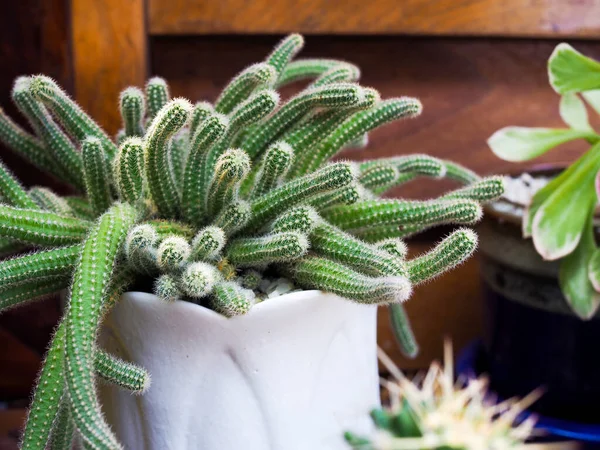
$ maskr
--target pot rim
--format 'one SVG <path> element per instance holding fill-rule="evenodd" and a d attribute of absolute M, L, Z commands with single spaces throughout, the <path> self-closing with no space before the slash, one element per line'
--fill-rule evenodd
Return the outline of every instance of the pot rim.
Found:
<path fill-rule="evenodd" d="M 319 290 L 312 289 L 293 292 L 284 294 L 274 298 L 264 300 L 256 304 L 244 315 L 231 317 L 227 317 L 211 309 L 199 304 L 183 300 L 177 300 L 169 304 L 179 309 L 183 313 L 206 315 L 208 319 L 217 320 L 230 321 L 260 314 L 269 314 L 270 311 L 277 310 L 308 300 L 323 296 L 336 298 L 348 302 L 368 307 L 375 305 L 363 304 L 350 300 L 332 293 L 326 292 Z M 137 301 L 145 303 L 153 303 L 158 302 L 166 305 L 170 303 L 160 299 L 154 294 L 142 291 L 125 291 L 121 297 L 131 296 L 135 296 Z"/>

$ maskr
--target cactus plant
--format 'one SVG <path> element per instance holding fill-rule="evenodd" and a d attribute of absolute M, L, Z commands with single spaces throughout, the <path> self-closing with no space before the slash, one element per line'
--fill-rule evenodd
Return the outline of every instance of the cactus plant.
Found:
<path fill-rule="evenodd" d="M 389 408 L 379 408 L 371 411 L 371 417 L 377 429 L 372 436 L 360 436 L 350 432 L 345 432 L 345 438 L 351 448 L 358 450 L 471 450 L 485 449 L 490 450 L 523 449 L 527 439 L 532 436 L 536 420 L 533 415 L 521 421 L 518 416 L 541 395 L 538 389 L 522 399 L 513 399 L 495 405 L 487 389 L 487 383 L 484 377 L 458 382 L 454 381 L 451 344 L 446 343 L 443 367 L 436 362 L 432 363 L 427 374 L 411 382 L 382 350 L 378 349 L 379 359 L 391 376 L 391 380 L 382 379 L 382 385 L 389 392 L 390 402 Z"/>
<path fill-rule="evenodd" d="M 87 449 L 119 449 L 120 445 L 104 419 L 95 389 L 97 376 L 137 393 L 149 387 L 149 373 L 103 352 L 96 345 L 96 335 L 103 318 L 127 287 L 152 285 L 156 295 L 168 302 L 182 300 L 199 303 L 229 317 L 246 313 L 256 301 L 256 290 L 263 277 L 286 275 L 301 288 L 326 290 L 364 304 L 389 304 L 393 309 L 393 322 L 405 352 L 414 357 L 417 347 L 402 305 L 414 286 L 461 262 L 473 252 L 477 240 L 469 230 L 456 231 L 430 253 L 407 262 L 405 244 L 398 238 L 441 223 L 471 224 L 481 216 L 480 202 L 491 200 L 502 192 L 502 182 L 480 179 L 469 170 L 449 162 L 421 155 L 362 162 L 331 161 L 342 149 L 367 143 L 367 133 L 386 122 L 417 116 L 422 108 L 418 100 L 405 97 L 381 100 L 376 90 L 356 84 L 360 71 L 349 63 L 332 60 L 291 60 L 304 44 L 300 35 L 285 38 L 265 60 L 239 73 L 213 104 L 170 97 L 166 80 L 153 77 L 144 88 L 127 88 L 119 98 L 124 127 L 114 142 L 68 95 L 46 76 L 19 77 L 12 96 L 36 134 L 26 132 L 0 110 L 0 141 L 37 166 L 71 185 L 76 194 L 64 198 L 38 187 L 27 191 L 5 166 L 0 166 L 0 235 L 3 251 L 30 246 L 33 252 L 0 263 L 0 309 L 14 307 L 64 289 L 69 292 L 65 315 L 53 338 L 33 401 L 22 442 L 23 449 L 43 449 L 50 438 L 64 448 L 76 431 Z M 437 200 L 421 201 L 380 199 L 382 192 L 418 176 L 440 178 L 445 174 L 466 184 L 477 183 Z M 282 106 L 275 87 L 308 77 L 317 80 Z"/>
<path fill-rule="evenodd" d="M 532 239 L 537 252 L 546 260 L 560 260 L 559 283 L 562 291 L 573 311 L 582 319 L 591 319 L 600 305 L 600 286 L 598 282 L 600 251 L 594 239 L 594 216 L 600 190 L 600 136 L 589 123 L 587 103 L 596 113 L 600 113 L 600 63 L 582 54 L 566 43 L 560 43 L 547 61 L 550 86 L 561 96 L 559 109 L 560 115 L 567 128 L 532 128 L 517 126 L 509 126 L 495 132 L 488 140 L 488 145 L 497 156 L 508 161 L 526 161 L 537 157 L 564 143 L 580 139 L 587 141 L 591 148 L 545 186 L 537 191 L 525 209 L 522 225 L 523 237 Z"/>

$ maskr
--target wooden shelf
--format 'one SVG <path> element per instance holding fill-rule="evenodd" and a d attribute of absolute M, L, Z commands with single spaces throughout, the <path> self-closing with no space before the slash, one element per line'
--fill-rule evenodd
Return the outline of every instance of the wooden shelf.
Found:
<path fill-rule="evenodd" d="M 449 35 L 468 36 L 559 37 L 596 38 L 600 36 L 600 0 L 584 0 L 574 1 L 552 0 L 373 0 L 369 2 L 362 0 L 288 0 L 268 1 L 226 0 L 212 1 L 167 0 L 149 0 L 149 30 L 151 35 L 207 34 L 236 33 L 278 33 L 299 32 L 309 34 L 399 34 L 445 36 Z"/>

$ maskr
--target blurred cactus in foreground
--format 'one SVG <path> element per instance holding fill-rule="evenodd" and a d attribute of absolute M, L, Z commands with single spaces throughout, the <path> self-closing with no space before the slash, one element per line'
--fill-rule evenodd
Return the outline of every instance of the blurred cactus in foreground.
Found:
<path fill-rule="evenodd" d="M 0 161 L 0 244 L 3 253 L 30 248 L 32 252 L 0 263 L 0 310 L 14 307 L 65 289 L 69 294 L 64 317 L 53 338 L 32 403 L 21 448 L 43 450 L 50 438 L 68 447 L 69 434 L 79 434 L 86 449 L 121 449 L 105 420 L 95 390 L 97 376 L 137 393 L 149 388 L 150 374 L 98 350 L 95 339 L 103 318 L 126 289 L 145 287 L 167 302 L 185 300 L 206 306 L 228 317 L 248 312 L 257 300 L 259 286 L 271 277 L 285 275 L 300 288 L 326 290 L 360 303 L 391 305 L 395 332 L 406 355 L 415 356 L 418 347 L 401 303 L 409 298 L 413 287 L 464 261 L 476 249 L 476 236 L 469 229 L 456 230 L 429 253 L 408 261 L 403 238 L 440 224 L 472 224 L 481 218 L 481 204 L 502 194 L 502 182 L 484 179 L 455 164 L 421 154 L 358 162 L 334 159 L 343 149 L 367 146 L 369 131 L 392 121 L 416 117 L 422 109 L 419 100 L 406 97 L 382 99 L 375 89 L 358 85 L 359 69 L 345 61 L 292 59 L 304 44 L 302 36 L 292 35 L 283 40 L 264 61 L 246 68 L 227 85 L 214 104 L 204 101 L 194 104 L 183 98 L 170 99 L 168 82 L 153 77 L 144 88 L 128 87 L 118 100 L 124 126 L 113 141 L 50 77 L 22 76 L 15 83 L 12 97 L 35 133 L 26 132 L 0 110 L 0 141 L 25 159 L 71 186 L 74 194 L 63 198 L 44 187 L 25 188 Z M 383 192 L 419 177 L 441 178 L 445 176 L 469 185 L 438 199 L 423 201 L 380 199 Z M 274 89 L 305 78 L 315 81 L 285 102 Z"/>
<path fill-rule="evenodd" d="M 518 416 L 540 396 L 540 391 L 535 391 L 523 399 L 512 399 L 497 404 L 487 390 L 487 380 L 483 377 L 462 382 L 454 382 L 452 346 L 446 342 L 444 368 L 434 362 L 425 376 L 411 381 L 402 373 L 382 350 L 378 350 L 379 358 L 394 380 L 382 379 L 382 386 L 386 388 L 390 397 L 390 408 L 371 410 L 371 417 L 376 427 L 372 436 L 365 437 L 349 432 L 344 433 L 346 440 L 354 450 L 493 450 L 524 449 L 525 442 L 532 434 L 536 420 L 533 415 L 517 424 Z"/>

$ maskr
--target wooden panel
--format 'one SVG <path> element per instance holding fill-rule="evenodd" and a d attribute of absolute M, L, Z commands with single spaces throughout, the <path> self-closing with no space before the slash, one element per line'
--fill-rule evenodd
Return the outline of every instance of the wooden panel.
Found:
<path fill-rule="evenodd" d="M 119 93 L 124 88 L 131 85 L 141 86 L 145 82 L 147 65 L 144 5 L 144 0 L 114 0 L 101 2 L 93 0 L 72 0 L 72 41 L 76 96 L 81 105 L 110 133 L 115 133 L 121 125 L 117 105 Z"/>
<path fill-rule="evenodd" d="M 378 88 L 384 97 L 405 95 L 419 97 L 425 106 L 420 118 L 385 126 L 371 134 L 369 146 L 365 150 L 346 152 L 345 157 L 356 159 L 412 153 L 425 153 L 455 160 L 481 173 L 499 173 L 525 166 L 498 160 L 487 147 L 486 140 L 495 130 L 508 125 L 539 126 L 563 126 L 558 113 L 558 97 L 547 84 L 546 61 L 557 42 L 550 41 L 434 39 L 382 37 L 310 37 L 302 56 L 324 56 L 349 60 L 359 65 L 363 71 L 362 84 Z M 273 37 L 207 37 L 154 38 L 152 46 L 152 73 L 166 77 L 170 82 L 173 94 L 194 100 L 205 99 L 213 100 L 224 84 L 237 72 L 253 62 L 261 60 L 277 39 Z M 392 194 L 420 198 L 430 197 L 453 185 L 448 183 L 428 180 L 417 180 Z M 551 153 L 536 161 L 568 161 L 578 155 L 587 144 L 578 142 Z M 590 43 L 574 43 L 577 48 L 595 57 L 600 57 L 600 47 Z"/>
<path fill-rule="evenodd" d="M 418 0 L 373 0 L 369 2 L 362 0 L 333 1 L 329 0 L 294 0 L 264 1 L 230 0 L 208 1 L 173 0 L 149 0 L 150 34 L 270 33 L 286 33 L 292 31 L 305 33 L 374 34 L 455 35 L 569 37 L 598 37 L 600 29 L 600 0 L 595 0 Z"/>

